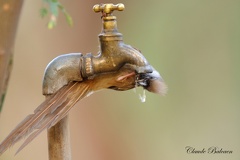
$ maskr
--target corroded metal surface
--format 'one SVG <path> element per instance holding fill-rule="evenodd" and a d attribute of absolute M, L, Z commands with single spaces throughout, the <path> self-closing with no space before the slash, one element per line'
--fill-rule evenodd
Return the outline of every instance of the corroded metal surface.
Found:
<path fill-rule="evenodd" d="M 46 95 L 52 94 L 56 92 L 58 90 L 65 85 L 66 85 L 71 81 L 82 81 L 83 79 L 80 72 L 81 71 L 80 66 L 81 66 L 81 62 L 82 54 L 78 53 L 73 53 L 69 54 L 61 55 L 51 61 L 46 68 L 43 80 L 43 94 Z"/>

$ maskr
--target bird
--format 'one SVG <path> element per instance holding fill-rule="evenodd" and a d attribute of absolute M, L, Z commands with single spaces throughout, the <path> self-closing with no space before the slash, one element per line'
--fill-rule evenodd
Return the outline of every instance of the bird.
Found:
<path fill-rule="evenodd" d="M 130 68 L 126 65 L 119 70 L 112 72 L 104 73 L 97 75 L 93 78 L 87 79 L 79 82 L 75 81 L 70 82 L 51 95 L 46 96 L 46 99 L 35 109 L 33 113 L 29 115 L 16 126 L 8 136 L 4 139 L 0 145 L 0 156 L 9 148 L 19 141 L 25 139 L 23 143 L 19 148 L 16 153 L 17 154 L 43 131 L 52 127 L 69 113 L 69 112 L 78 101 L 100 90 L 105 89 L 111 89 L 115 90 L 122 91 L 128 90 L 139 86 L 151 92 L 163 95 L 166 93 L 167 87 L 164 82 L 159 73 L 154 69 L 152 73 L 138 73 L 134 70 Z"/>

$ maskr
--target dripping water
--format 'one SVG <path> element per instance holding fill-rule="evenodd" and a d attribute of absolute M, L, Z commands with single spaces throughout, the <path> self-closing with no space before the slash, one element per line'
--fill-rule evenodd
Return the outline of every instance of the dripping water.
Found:
<path fill-rule="evenodd" d="M 136 95 L 137 93 L 140 100 L 142 103 L 146 102 L 146 91 L 145 93 L 146 90 L 141 87 L 135 87 L 133 90 L 133 91 Z"/>
<path fill-rule="evenodd" d="M 139 92 L 139 99 L 140 99 L 142 103 L 146 101 L 146 96 L 145 89 L 143 89 L 143 91 L 142 96 Z"/>

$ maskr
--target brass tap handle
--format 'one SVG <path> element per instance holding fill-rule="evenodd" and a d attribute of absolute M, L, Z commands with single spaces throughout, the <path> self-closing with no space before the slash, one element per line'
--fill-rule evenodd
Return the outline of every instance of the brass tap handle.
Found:
<path fill-rule="evenodd" d="M 93 9 L 95 13 L 96 12 L 102 12 L 104 14 L 111 15 L 114 10 L 123 11 L 125 7 L 124 4 L 120 3 L 115 5 L 111 3 L 107 3 L 109 4 L 98 4 L 94 5 Z"/>

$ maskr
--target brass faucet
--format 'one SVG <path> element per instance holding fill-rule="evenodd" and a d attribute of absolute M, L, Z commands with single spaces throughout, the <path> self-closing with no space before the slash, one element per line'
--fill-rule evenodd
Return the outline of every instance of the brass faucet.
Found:
<path fill-rule="evenodd" d="M 118 4 L 116 5 L 112 4 L 103 4 L 99 5 L 95 5 L 92 9 L 96 12 L 102 12 L 102 22 L 103 26 L 102 31 L 99 35 L 100 47 L 99 53 L 95 56 L 90 53 L 84 55 L 80 53 L 75 53 L 67 54 L 59 56 L 49 63 L 45 71 L 43 83 L 43 95 L 49 95 L 54 93 L 62 87 L 72 81 L 82 81 L 85 79 L 92 79 L 96 76 L 103 73 L 108 73 L 118 71 L 122 66 L 126 65 L 133 70 L 139 75 L 148 75 L 148 79 L 161 79 L 160 74 L 150 74 L 153 73 L 157 73 L 147 61 L 140 51 L 133 47 L 124 43 L 122 34 L 118 32 L 117 25 L 116 17 L 113 15 L 113 11 L 116 10 L 120 11 L 124 10 L 124 4 Z M 142 87 L 146 87 L 150 84 L 144 84 L 146 85 Z M 119 90 L 116 86 L 114 89 Z"/>
<path fill-rule="evenodd" d="M 43 81 L 43 93 L 46 97 L 46 99 L 33 113 L 25 118 L 8 136 L 0 145 L 0 155 L 4 152 L 11 146 L 20 140 L 24 137 L 27 137 L 23 144 L 18 151 L 22 149 L 45 129 L 48 129 L 49 147 L 49 156 L 50 160 L 67 160 L 71 159 L 70 149 L 70 145 L 68 137 L 67 124 L 67 115 L 71 108 L 81 99 L 88 96 L 95 91 L 106 88 L 118 90 L 126 90 L 140 86 L 154 93 L 164 94 L 166 90 L 163 80 L 158 72 L 149 64 L 140 51 L 128 45 L 124 44 L 122 34 L 118 32 L 116 18 L 112 13 L 115 10 L 121 11 L 125 8 L 123 4 L 119 4 L 115 5 L 111 4 L 103 4 L 99 5 L 95 5 L 92 9 L 96 12 L 102 12 L 103 29 L 99 36 L 100 46 L 100 50 L 97 56 L 93 56 L 91 53 L 84 55 L 80 53 L 72 53 L 59 56 L 51 61 L 46 68 Z"/>
<path fill-rule="evenodd" d="M 149 73 L 153 71 L 151 66 L 148 63 L 144 56 L 140 52 L 140 51 L 136 49 L 129 45 L 127 45 L 123 42 L 123 38 L 122 34 L 118 32 L 116 18 L 117 17 L 113 16 L 113 11 L 116 10 L 120 11 L 124 10 L 124 4 L 118 4 L 116 5 L 112 4 L 103 4 L 99 5 L 95 5 L 92 9 L 96 12 L 102 12 L 102 19 L 103 27 L 102 31 L 99 35 L 100 46 L 100 50 L 97 56 L 93 56 L 89 55 L 89 59 L 90 63 L 85 63 L 84 66 L 87 69 L 83 69 L 86 71 L 83 76 L 86 77 L 94 75 L 99 73 L 115 71 L 119 69 L 126 64 L 130 65 L 135 69 L 137 73 Z"/>

